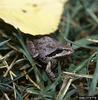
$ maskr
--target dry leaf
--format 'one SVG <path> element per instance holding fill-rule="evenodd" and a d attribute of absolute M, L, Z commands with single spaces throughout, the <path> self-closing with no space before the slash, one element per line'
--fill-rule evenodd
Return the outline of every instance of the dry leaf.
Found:
<path fill-rule="evenodd" d="M 65 2 L 67 2 L 67 0 L 0 0 L 0 18 L 1 18 L 6 22 L 14 26 L 14 27 L 18 28 L 22 31 L 26 33 L 28 33 L 32 35 L 43 35 L 51 33 L 55 31 L 58 27 L 63 10 Z"/>

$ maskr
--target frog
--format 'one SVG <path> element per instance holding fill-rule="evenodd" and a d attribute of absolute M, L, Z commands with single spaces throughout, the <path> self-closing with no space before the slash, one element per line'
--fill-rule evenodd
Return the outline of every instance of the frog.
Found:
<path fill-rule="evenodd" d="M 73 49 L 71 45 L 69 43 L 65 44 L 61 43 L 55 39 L 51 37 L 47 36 L 44 36 L 36 39 L 32 39 L 34 40 L 27 39 L 27 42 L 26 42 L 28 50 L 31 55 L 34 59 L 37 59 L 46 65 L 45 69 L 46 71 L 46 72 L 50 78 L 51 80 L 55 80 L 56 77 L 53 71 L 51 70 L 54 68 L 55 68 L 58 61 L 58 57 L 60 59 L 67 56 L 72 54 L 74 50 Z"/>

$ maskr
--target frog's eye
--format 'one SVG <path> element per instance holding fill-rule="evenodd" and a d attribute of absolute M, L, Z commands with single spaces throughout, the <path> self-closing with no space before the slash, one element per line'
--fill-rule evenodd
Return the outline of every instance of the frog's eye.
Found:
<path fill-rule="evenodd" d="M 70 47 L 71 45 L 72 47 L 72 43 L 68 43 L 67 41 L 66 46 Z"/>
<path fill-rule="evenodd" d="M 70 42 L 66 42 L 64 45 L 64 49 L 67 48 L 71 48 L 72 47 L 72 43 Z"/>

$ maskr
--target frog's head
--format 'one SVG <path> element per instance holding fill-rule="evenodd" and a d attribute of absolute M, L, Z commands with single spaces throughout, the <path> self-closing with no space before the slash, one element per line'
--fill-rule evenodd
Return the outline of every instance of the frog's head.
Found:
<path fill-rule="evenodd" d="M 72 54 L 74 51 L 71 45 L 69 43 L 66 45 L 60 45 L 56 50 L 51 53 L 52 54 L 47 55 L 47 57 L 54 58 L 58 58 L 67 56 Z"/>

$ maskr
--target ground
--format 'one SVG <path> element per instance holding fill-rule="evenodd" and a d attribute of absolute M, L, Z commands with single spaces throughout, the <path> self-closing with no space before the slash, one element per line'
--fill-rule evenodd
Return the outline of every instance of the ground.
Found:
<path fill-rule="evenodd" d="M 27 35 L 21 33 L 19 29 L 15 30 L 14 27 L 8 25 L 0 21 L 0 99 L 3 100 L 33 100 L 76 100 L 76 98 L 83 96 L 92 96 L 92 98 L 96 98 L 98 93 L 97 83 L 98 75 L 97 76 L 98 70 L 98 33 L 97 35 L 98 29 L 98 1 L 96 0 L 69 0 L 69 1 L 65 6 L 64 14 L 62 15 L 62 19 L 60 24 L 58 30 L 52 34 L 50 35 L 54 38 L 63 43 L 66 41 L 72 44 L 73 50 L 74 48 L 74 53 L 69 57 L 67 61 L 65 61 L 66 63 L 62 69 L 62 64 L 58 63 L 57 67 L 54 69 L 57 77 L 55 81 L 51 81 L 47 75 L 44 69 L 41 65 L 37 64 L 39 63 L 33 59 L 27 50 L 25 42 Z"/>

